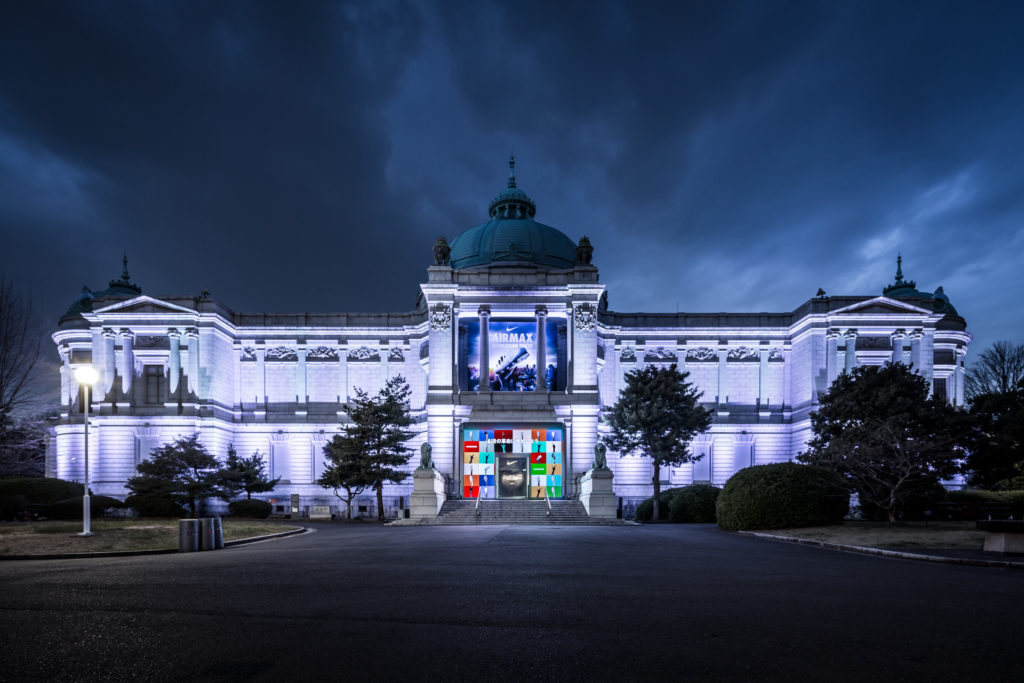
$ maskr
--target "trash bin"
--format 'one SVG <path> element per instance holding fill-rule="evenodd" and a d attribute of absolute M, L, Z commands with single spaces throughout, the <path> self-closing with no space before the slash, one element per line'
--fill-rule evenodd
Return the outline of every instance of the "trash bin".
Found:
<path fill-rule="evenodd" d="M 225 546 L 224 539 L 222 522 L 222 518 L 218 517 L 213 519 L 214 527 L 214 549 L 224 549 Z"/>
<path fill-rule="evenodd" d="M 179 519 L 179 552 L 195 552 L 199 550 L 200 521 L 197 519 Z"/>
<path fill-rule="evenodd" d="M 218 518 L 202 518 L 200 521 L 200 531 L 201 535 L 200 544 L 200 550 L 205 551 L 217 549 L 216 542 L 217 532 L 216 534 L 217 524 L 214 523 L 221 521 Z"/>

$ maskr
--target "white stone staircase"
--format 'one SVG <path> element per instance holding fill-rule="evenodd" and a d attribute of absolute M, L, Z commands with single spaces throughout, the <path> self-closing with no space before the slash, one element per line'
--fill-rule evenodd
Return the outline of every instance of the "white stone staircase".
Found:
<path fill-rule="evenodd" d="M 444 503 L 434 523 L 441 525 L 573 525 L 598 524 L 622 524 L 622 520 L 591 520 L 582 503 L 575 500 L 551 500 L 551 511 L 543 500 L 481 500 L 478 508 L 476 500 L 449 500 Z"/>

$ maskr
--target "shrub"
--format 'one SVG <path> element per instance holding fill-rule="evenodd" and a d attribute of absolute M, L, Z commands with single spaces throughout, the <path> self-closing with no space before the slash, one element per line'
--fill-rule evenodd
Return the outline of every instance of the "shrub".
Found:
<path fill-rule="evenodd" d="M 78 496 L 58 501 L 52 505 L 51 513 L 54 519 L 63 520 L 82 520 L 82 497 Z M 90 504 L 91 518 L 101 517 L 107 508 L 124 508 L 126 504 L 116 498 L 100 495 L 91 495 Z"/>
<path fill-rule="evenodd" d="M 265 519 L 269 517 L 272 511 L 272 505 L 266 501 L 255 499 L 243 499 L 229 503 L 228 507 L 229 515 L 236 517 L 245 517 L 259 519 Z"/>
<path fill-rule="evenodd" d="M 27 503 L 27 499 L 24 495 L 18 494 L 6 494 L 0 494 L 0 519 L 7 521 L 14 520 L 19 513 L 24 510 Z"/>
<path fill-rule="evenodd" d="M 84 488 L 82 484 L 53 478 L 43 478 L 21 477 L 23 478 L 0 479 L 0 494 L 25 496 L 27 503 L 34 504 L 53 504 L 59 501 L 77 496 L 80 500 L 84 493 Z"/>
<path fill-rule="evenodd" d="M 653 514 L 653 495 L 638 504 L 635 510 L 635 521 L 640 522 L 651 522 Z M 680 489 L 676 488 L 663 490 L 660 495 L 659 519 L 664 520 L 668 519 L 670 503 L 675 494 Z"/>
<path fill-rule="evenodd" d="M 186 513 L 183 507 L 172 498 L 164 495 L 134 495 L 127 498 L 125 502 L 127 506 L 133 508 L 141 517 L 184 517 Z"/>
<path fill-rule="evenodd" d="M 1003 490 L 995 491 L 979 489 L 963 489 L 946 492 L 945 502 L 954 503 L 983 505 L 987 504 L 1006 505 L 1010 506 L 1010 513 L 1016 519 L 1024 518 L 1024 490 Z"/>
<path fill-rule="evenodd" d="M 707 484 L 694 484 L 674 490 L 675 494 L 669 502 L 669 520 L 676 523 L 712 523 L 716 521 L 716 502 L 721 492 L 720 488 Z"/>
<path fill-rule="evenodd" d="M 720 527 L 727 530 L 762 529 L 825 525 L 840 522 L 849 511 L 849 490 L 846 482 L 836 473 L 828 469 L 788 462 L 748 467 L 739 471 L 728 481 L 717 500 L 717 520 Z"/>

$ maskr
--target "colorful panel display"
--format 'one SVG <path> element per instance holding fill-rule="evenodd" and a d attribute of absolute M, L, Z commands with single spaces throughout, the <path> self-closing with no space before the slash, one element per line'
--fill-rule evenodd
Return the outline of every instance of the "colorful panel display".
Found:
<path fill-rule="evenodd" d="M 492 391 L 536 391 L 538 372 L 536 354 L 536 341 L 537 323 L 532 321 L 494 319 L 489 322 L 488 375 Z M 480 386 L 480 327 L 478 321 L 470 320 L 465 322 L 467 337 L 468 389 L 475 392 Z M 545 327 L 545 367 L 541 373 L 550 391 L 556 389 L 557 365 L 557 324 L 549 319 Z"/>
<path fill-rule="evenodd" d="M 545 498 L 558 498 L 562 497 L 563 435 L 563 428 L 502 426 L 492 428 L 468 424 L 462 431 L 463 494 L 465 498 Z"/>

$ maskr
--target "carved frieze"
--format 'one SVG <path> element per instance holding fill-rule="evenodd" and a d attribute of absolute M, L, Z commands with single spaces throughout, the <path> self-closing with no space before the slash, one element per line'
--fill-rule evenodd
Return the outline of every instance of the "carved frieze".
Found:
<path fill-rule="evenodd" d="M 450 306 L 440 304 L 430 308 L 430 327 L 431 331 L 438 332 L 444 334 L 449 333 L 452 320 L 452 310 Z"/>
<path fill-rule="evenodd" d="M 266 352 L 265 357 L 266 361 L 297 361 L 297 353 L 295 348 L 282 345 L 269 348 Z"/>
<path fill-rule="evenodd" d="M 138 349 L 141 348 L 169 348 L 169 339 L 164 336 L 137 336 L 134 341 L 134 347 Z"/>
<path fill-rule="evenodd" d="M 686 362 L 701 362 L 718 361 L 718 353 L 716 349 L 709 347 L 695 347 L 686 349 Z"/>
<path fill-rule="evenodd" d="M 730 361 L 735 361 L 748 362 L 759 361 L 759 350 L 753 347 L 744 346 L 740 346 L 731 349 L 728 351 L 727 358 Z"/>
<path fill-rule="evenodd" d="M 644 358 L 645 363 L 676 363 L 678 359 L 677 355 L 674 349 L 669 349 L 660 346 L 646 351 Z"/>
<path fill-rule="evenodd" d="M 389 352 L 388 357 L 389 362 L 404 362 L 405 358 L 402 349 L 397 347 L 392 347 Z"/>
<path fill-rule="evenodd" d="M 336 348 L 323 345 L 309 348 L 307 352 L 307 361 L 338 361 L 338 351 Z"/>
<path fill-rule="evenodd" d="M 768 360 L 770 362 L 784 362 L 784 355 L 782 347 L 772 347 L 769 353 Z"/>
<path fill-rule="evenodd" d="M 244 346 L 241 351 L 241 356 L 240 360 L 243 362 L 255 362 L 257 359 L 256 352 L 256 348 L 252 346 Z"/>
<path fill-rule="evenodd" d="M 623 362 L 636 362 L 636 351 L 634 347 L 630 346 L 626 346 L 621 350 L 620 360 Z"/>
<path fill-rule="evenodd" d="M 363 346 L 358 348 L 349 350 L 348 359 L 351 362 L 380 362 L 380 353 L 378 349 L 372 349 L 366 346 Z"/>
<path fill-rule="evenodd" d="M 584 304 L 574 308 L 574 313 L 575 323 L 577 331 L 588 332 L 594 330 L 597 322 L 597 313 L 595 308 L 589 304 Z"/>
<path fill-rule="evenodd" d="M 855 343 L 856 349 L 869 350 L 887 350 L 892 348 L 891 341 L 888 336 L 858 336 Z"/>

